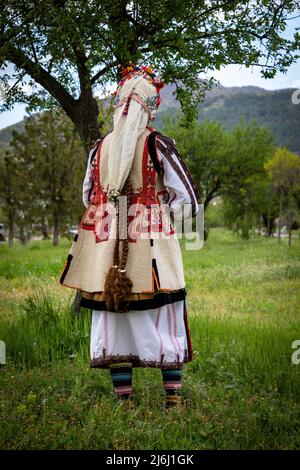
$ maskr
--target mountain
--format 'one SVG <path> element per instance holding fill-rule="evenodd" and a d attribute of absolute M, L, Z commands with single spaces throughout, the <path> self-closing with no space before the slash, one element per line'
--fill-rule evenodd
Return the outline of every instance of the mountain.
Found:
<path fill-rule="evenodd" d="M 226 130 L 231 130 L 239 121 L 242 116 L 247 120 L 255 118 L 260 125 L 268 128 L 272 131 L 275 141 L 278 146 L 284 146 L 297 153 L 300 154 L 300 134 L 299 130 L 300 118 L 300 104 L 292 104 L 291 97 L 295 89 L 268 90 L 261 88 L 252 86 L 236 87 L 226 87 L 219 85 L 208 92 L 205 99 L 199 106 L 199 122 L 206 119 L 219 121 Z M 179 109 L 179 105 L 172 94 L 175 89 L 175 85 L 166 85 L 161 92 L 161 106 L 156 118 L 155 123 L 155 128 L 162 128 L 163 115 L 176 115 Z M 0 130 L 0 149 L 7 148 L 12 134 L 12 130 L 16 130 L 21 133 L 24 128 L 24 122 L 22 121 L 4 129 Z"/>
<path fill-rule="evenodd" d="M 14 131 L 18 131 L 16 132 L 20 133 L 24 131 L 24 121 L 20 121 L 16 123 L 0 130 L 0 150 L 5 150 L 9 147 L 9 143 L 12 137 L 12 132 Z"/>
<path fill-rule="evenodd" d="M 239 121 L 243 117 L 247 120 L 256 119 L 259 125 L 269 128 L 273 133 L 275 141 L 278 146 L 284 146 L 297 153 L 300 154 L 300 134 L 299 130 L 300 120 L 300 104 L 293 104 L 291 98 L 295 89 L 267 90 L 257 87 L 252 86 L 238 87 L 225 87 L 220 85 L 207 93 L 205 100 L 199 106 L 199 121 L 210 120 L 215 120 L 220 122 L 226 130 L 231 130 Z M 162 126 L 162 119 L 165 114 L 176 114 L 179 107 L 172 94 L 172 90 L 169 86 L 162 90 L 162 108 L 161 112 L 157 114 L 157 127 Z"/>

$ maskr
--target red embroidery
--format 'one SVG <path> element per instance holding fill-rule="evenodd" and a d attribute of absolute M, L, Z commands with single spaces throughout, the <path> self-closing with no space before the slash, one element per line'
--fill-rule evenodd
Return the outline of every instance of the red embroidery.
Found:
<path fill-rule="evenodd" d="M 161 206 L 162 202 L 166 202 L 169 193 L 165 190 L 156 192 L 155 190 L 157 174 L 148 150 L 148 135 L 145 140 L 142 158 L 142 187 L 137 188 L 137 192 L 133 193 L 131 198 L 128 219 L 128 238 L 129 242 L 135 242 L 140 237 L 142 233 L 161 232 L 164 230 L 166 234 L 170 235 L 175 233 L 174 229 L 170 224 L 168 232 L 166 229 L 168 224 L 164 223 L 164 215 Z M 88 207 L 80 223 L 81 227 L 86 230 L 93 230 L 95 234 L 95 239 L 96 243 L 106 241 L 109 237 L 112 221 L 116 214 L 114 206 L 107 201 L 107 189 L 101 184 L 100 165 L 102 140 L 98 147 L 97 154 L 91 165 L 92 190 Z"/>

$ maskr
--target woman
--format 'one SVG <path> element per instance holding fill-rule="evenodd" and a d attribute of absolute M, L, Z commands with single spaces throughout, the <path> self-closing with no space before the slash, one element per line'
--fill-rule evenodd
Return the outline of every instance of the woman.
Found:
<path fill-rule="evenodd" d="M 185 203 L 190 205 L 190 215 L 195 216 L 199 209 L 199 200 L 197 188 L 176 149 L 174 141 L 155 131 L 149 126 L 160 103 L 160 90 L 164 83 L 154 76 L 151 68 L 143 66 L 123 68 L 123 76 L 115 94 L 114 126 L 112 131 L 97 142 L 90 153 L 83 188 L 83 200 L 86 211 L 81 221 L 60 279 L 62 285 L 80 290 L 81 296 L 80 304 L 93 310 L 90 347 L 91 367 L 110 369 L 115 394 L 121 398 L 126 399 L 132 396 L 132 367 L 155 367 L 161 369 L 166 398 L 166 408 L 179 404 L 181 399 L 181 373 L 184 363 L 192 361 L 192 346 L 189 331 L 186 307 L 186 292 L 181 253 L 173 218 L 178 218 Z"/>

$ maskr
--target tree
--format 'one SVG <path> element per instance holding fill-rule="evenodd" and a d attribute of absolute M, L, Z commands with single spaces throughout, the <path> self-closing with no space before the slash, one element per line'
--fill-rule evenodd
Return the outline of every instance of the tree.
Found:
<path fill-rule="evenodd" d="M 291 232 L 293 223 L 297 216 L 299 216 L 299 208 L 298 201 L 300 189 L 300 160 L 298 156 L 285 148 L 278 148 L 272 158 L 266 162 L 265 167 L 270 177 L 272 186 L 279 195 L 279 205 L 278 240 L 281 241 L 281 228 L 284 215 L 286 215 L 289 238 L 289 247 L 291 244 Z"/>
<path fill-rule="evenodd" d="M 12 140 L 10 153 L 7 157 L 7 161 L 13 160 L 15 164 L 19 190 L 15 196 L 18 208 L 22 208 L 23 219 L 25 224 L 33 223 L 43 231 L 43 226 L 48 222 L 53 228 L 53 244 L 57 246 L 59 239 L 59 231 L 67 228 L 70 223 L 76 223 L 82 215 L 83 204 L 81 198 L 81 188 L 85 167 L 83 157 L 83 150 L 77 134 L 68 118 L 59 110 L 52 110 L 28 118 L 25 123 L 25 132 L 21 134 L 15 133 Z M 20 229 L 20 220 L 18 224 Z"/>
<path fill-rule="evenodd" d="M 247 123 L 243 118 L 240 122 L 234 129 L 231 136 L 231 146 L 230 151 L 232 158 L 229 175 L 223 189 L 223 197 L 227 203 L 227 208 L 230 207 L 228 214 L 228 222 L 234 223 L 237 229 L 241 230 L 242 237 L 246 239 L 249 238 L 249 232 L 255 223 L 256 218 L 261 216 L 265 208 L 266 200 L 265 186 L 266 174 L 264 163 L 274 152 L 274 146 L 273 137 L 268 129 L 258 126 L 257 122 L 253 120 Z"/>
<path fill-rule="evenodd" d="M 177 146 L 181 155 L 188 166 L 199 188 L 201 203 L 203 203 L 205 212 L 211 202 L 220 195 L 224 203 L 224 211 L 228 226 L 236 225 L 237 230 L 241 230 L 243 238 L 249 238 L 249 229 L 253 226 L 255 218 L 259 220 L 266 205 L 266 189 L 264 188 L 267 177 L 264 167 L 264 162 L 274 154 L 274 148 L 273 137 L 267 129 L 261 127 L 254 121 L 246 122 L 243 118 L 231 133 L 225 132 L 220 123 L 212 121 L 195 122 L 188 128 L 182 127 L 177 119 L 165 118 L 163 130 L 176 140 Z"/>
<path fill-rule="evenodd" d="M 15 167 L 13 158 L 9 158 L 7 154 L 1 159 L 0 170 L 0 199 L 2 208 L 7 222 L 8 232 L 8 246 L 11 247 L 13 246 L 14 236 L 14 231 L 16 215 L 16 189 L 17 185 Z"/>
<path fill-rule="evenodd" d="M 252 196 L 253 198 L 256 218 L 259 224 L 259 225 L 263 224 L 265 231 L 266 236 L 270 237 L 274 236 L 275 225 L 275 221 L 277 217 L 277 197 L 275 192 L 270 183 L 270 179 L 267 174 L 259 181 L 259 182 Z"/>
<path fill-rule="evenodd" d="M 107 85 L 118 76 L 118 64 L 124 65 L 146 61 L 160 68 L 166 82 L 176 83 L 176 93 L 188 122 L 195 116 L 197 104 L 213 81 L 199 80 L 199 75 L 217 69 L 222 65 L 238 63 L 248 66 L 259 65 L 265 78 L 273 77 L 277 71 L 284 72 L 296 59 L 300 41 L 299 32 L 291 39 L 284 38 L 284 30 L 289 17 L 298 6 L 298 1 L 284 0 L 265 1 L 209 0 L 141 0 L 137 1 L 115 0 L 77 0 L 46 0 L 42 2 L 35 0 L 3 0 L 0 16 L 0 62 L 3 74 L 2 78 L 7 98 L 3 109 L 9 109 L 17 102 L 27 102 L 31 107 L 59 105 L 73 122 L 87 151 L 93 141 L 100 136 L 101 126 L 97 120 L 98 108 L 94 95 L 97 87 Z M 14 73 L 8 73 L 7 64 L 14 64 Z M 32 86 L 34 91 L 27 94 L 24 84 Z"/>
<path fill-rule="evenodd" d="M 165 118 L 163 131 L 168 135 L 175 139 L 178 149 L 198 185 L 201 199 L 205 211 L 212 200 L 221 194 L 222 188 L 231 171 L 230 165 L 231 155 L 229 144 L 229 137 L 223 129 L 220 123 L 211 121 L 204 121 L 203 123 L 193 122 L 188 129 L 180 125 L 180 121 L 176 121 L 169 118 Z"/>
<path fill-rule="evenodd" d="M 34 179 L 32 176 L 32 159 L 27 159 L 15 147 L 14 151 L 6 151 L 2 157 L 0 167 L 0 205 L 8 226 L 8 243 L 11 248 L 13 245 L 14 237 L 18 237 L 23 245 L 25 244 L 30 235 L 30 224 L 34 221 L 33 214 L 34 196 L 32 190 Z"/>

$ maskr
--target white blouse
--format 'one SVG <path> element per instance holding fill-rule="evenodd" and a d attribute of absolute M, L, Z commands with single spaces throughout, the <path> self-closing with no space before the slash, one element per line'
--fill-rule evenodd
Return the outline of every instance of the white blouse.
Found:
<path fill-rule="evenodd" d="M 88 205 L 88 197 L 89 191 L 91 187 L 92 183 L 91 176 L 91 167 L 90 162 L 91 164 L 91 159 L 92 155 L 95 150 L 95 146 L 90 152 L 89 154 L 86 171 L 85 177 L 83 182 L 82 193 L 83 204 L 84 204 L 87 209 Z"/>
<path fill-rule="evenodd" d="M 168 206 L 174 213 L 175 220 L 180 218 L 181 213 L 185 219 L 190 216 L 191 211 L 191 207 L 189 206 L 184 207 L 185 203 L 190 205 L 192 203 L 190 194 L 191 194 L 195 201 L 197 199 L 193 188 L 188 177 L 184 171 L 178 159 L 174 153 L 172 157 L 174 161 L 181 170 L 181 178 L 170 162 L 161 151 L 157 148 L 157 156 L 163 169 L 163 183 L 169 194 Z M 87 167 L 82 190 L 83 204 L 88 208 L 88 196 L 91 185 L 91 168 L 90 164 L 92 155 L 95 148 L 93 148 L 90 152 L 88 160 Z M 193 217 L 199 210 L 198 200 L 195 204 L 196 208 Z M 187 184 L 190 188 L 190 193 L 187 190 L 186 188 Z"/>

